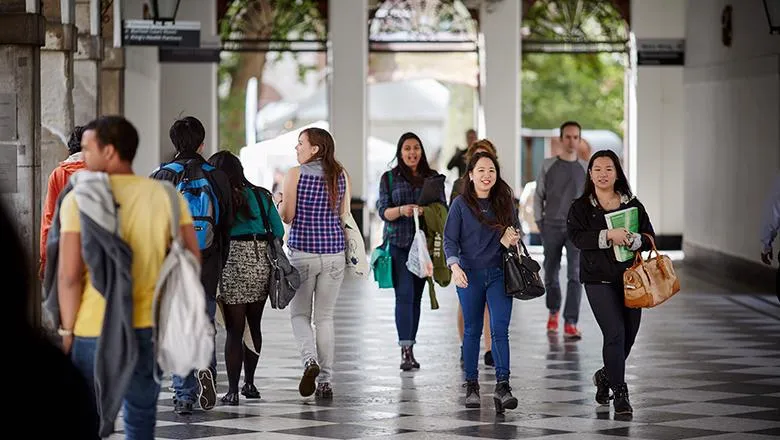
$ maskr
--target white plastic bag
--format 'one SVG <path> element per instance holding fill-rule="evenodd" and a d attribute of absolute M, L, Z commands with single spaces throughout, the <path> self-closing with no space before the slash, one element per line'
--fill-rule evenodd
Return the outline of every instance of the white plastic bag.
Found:
<path fill-rule="evenodd" d="M 411 246 L 406 264 L 408 270 L 420 278 L 426 278 L 433 276 L 433 264 L 427 246 L 427 242 L 425 234 L 420 228 L 419 224 L 418 213 L 415 211 L 414 218 L 416 232 Z"/>

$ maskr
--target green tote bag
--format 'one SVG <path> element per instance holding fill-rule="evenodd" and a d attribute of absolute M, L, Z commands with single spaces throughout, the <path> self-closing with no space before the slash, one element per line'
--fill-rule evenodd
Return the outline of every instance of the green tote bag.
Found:
<path fill-rule="evenodd" d="M 392 273 L 392 259 L 389 247 L 389 241 L 381 246 L 377 247 L 372 253 L 370 262 L 374 275 L 374 279 L 378 284 L 379 288 L 394 288 Z"/>

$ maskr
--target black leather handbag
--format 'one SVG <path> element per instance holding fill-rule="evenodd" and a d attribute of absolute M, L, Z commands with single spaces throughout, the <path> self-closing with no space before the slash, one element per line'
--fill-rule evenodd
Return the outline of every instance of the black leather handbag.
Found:
<path fill-rule="evenodd" d="M 527 249 L 521 239 L 518 246 L 510 249 L 505 252 L 503 261 L 504 277 L 504 282 L 506 295 L 511 296 L 519 300 L 530 300 L 541 296 L 545 294 L 545 289 L 544 284 L 539 274 L 541 268 L 539 264 L 534 260 L 530 256 Z M 523 252 L 520 251 L 520 245 L 523 248 Z"/>

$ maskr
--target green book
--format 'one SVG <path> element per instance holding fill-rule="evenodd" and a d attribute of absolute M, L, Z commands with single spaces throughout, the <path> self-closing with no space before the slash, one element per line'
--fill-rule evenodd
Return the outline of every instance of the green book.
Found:
<path fill-rule="evenodd" d="M 639 227 L 638 210 L 635 206 L 627 209 L 605 214 L 606 221 L 608 229 L 624 228 L 633 233 L 639 233 Z M 622 262 L 628 261 L 634 259 L 635 255 L 635 252 L 630 250 L 628 247 L 615 245 L 613 248 L 617 261 Z"/>

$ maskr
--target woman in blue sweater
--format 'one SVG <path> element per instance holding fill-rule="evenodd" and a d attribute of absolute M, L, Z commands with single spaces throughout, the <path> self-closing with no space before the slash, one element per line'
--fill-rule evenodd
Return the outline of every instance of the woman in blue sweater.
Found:
<path fill-rule="evenodd" d="M 231 229 L 229 254 L 221 276 L 217 298 L 222 307 L 226 331 L 225 357 L 228 380 L 228 393 L 221 399 L 225 405 L 238 405 L 239 399 L 238 385 L 242 363 L 244 367 L 244 384 L 240 393 L 247 398 L 260 398 L 260 394 L 254 384 L 254 375 L 262 346 L 261 323 L 263 312 L 269 294 L 270 263 L 267 256 L 268 242 L 285 234 L 280 216 L 273 204 L 271 195 L 267 190 L 253 185 L 245 177 L 243 168 L 239 159 L 229 151 L 221 151 L 212 156 L 209 162 L 228 176 L 231 189 L 232 205 L 235 210 L 234 222 Z M 243 336 L 247 323 L 251 337 L 253 350 L 244 345 Z"/>
<path fill-rule="evenodd" d="M 457 197 L 451 206 L 444 231 L 444 245 L 447 262 L 451 269 L 463 312 L 465 327 L 463 346 L 464 365 L 466 380 L 466 408 L 476 408 L 480 406 L 478 375 L 479 344 L 483 322 L 485 302 L 488 306 L 492 339 L 492 347 L 497 382 L 494 394 L 494 401 L 497 413 L 503 413 L 505 409 L 515 409 L 519 402 L 512 396 L 509 384 L 509 352 L 508 329 L 511 317 L 513 297 L 507 295 L 504 288 L 503 257 L 504 250 L 517 244 L 521 236 L 515 227 L 517 219 L 512 190 L 506 182 L 501 179 L 499 164 L 494 156 L 485 152 L 474 154 L 468 165 L 468 178 L 463 194 Z"/>

